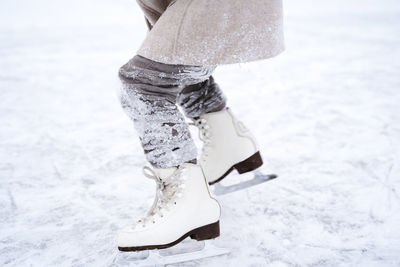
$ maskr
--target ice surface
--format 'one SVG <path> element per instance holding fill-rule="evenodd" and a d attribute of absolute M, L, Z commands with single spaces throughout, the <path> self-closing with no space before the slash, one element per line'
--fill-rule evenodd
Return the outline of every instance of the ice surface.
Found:
<path fill-rule="evenodd" d="M 221 235 L 214 243 L 220 247 L 228 247 L 232 252 L 229 257 L 207 259 L 190 263 L 183 266 L 384 266 L 400 266 L 400 77 L 400 2 L 395 0 L 285 1 L 286 52 L 273 60 L 219 68 L 214 75 L 229 99 L 229 105 L 237 116 L 244 120 L 258 138 L 268 171 L 280 174 L 278 179 L 248 190 L 219 197 L 222 206 Z M 141 166 L 146 163 L 132 125 L 120 107 L 115 93 L 120 85 L 117 75 L 118 68 L 135 54 L 146 31 L 142 16 L 134 1 L 122 0 L 52 1 L 2 0 L 0 4 L 0 227 L 0 266 L 112 266 L 119 255 L 116 248 L 115 236 L 118 229 L 143 215 L 152 202 L 155 184 L 141 176 Z"/>

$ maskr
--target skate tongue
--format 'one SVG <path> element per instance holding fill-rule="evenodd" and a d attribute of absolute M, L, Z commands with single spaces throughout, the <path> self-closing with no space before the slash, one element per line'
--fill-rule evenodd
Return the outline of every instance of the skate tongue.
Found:
<path fill-rule="evenodd" d="M 173 197 L 178 186 L 174 181 L 175 181 L 174 176 L 178 170 L 178 168 L 177 167 L 167 168 L 151 168 L 146 166 L 143 168 L 143 172 L 145 176 L 152 179 L 156 181 L 157 185 L 157 194 L 162 194 L 166 197 L 169 198 Z M 159 195 L 157 198 L 161 198 L 161 195 Z"/>
<path fill-rule="evenodd" d="M 170 168 L 154 168 L 154 171 L 158 177 L 162 180 L 169 177 L 173 175 L 177 169 L 176 167 L 172 167 Z"/>

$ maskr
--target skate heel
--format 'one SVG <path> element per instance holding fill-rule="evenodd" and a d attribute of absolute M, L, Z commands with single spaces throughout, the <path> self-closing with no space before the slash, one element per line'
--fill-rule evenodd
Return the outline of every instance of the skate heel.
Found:
<path fill-rule="evenodd" d="M 190 236 L 190 238 L 194 239 L 198 241 L 212 239 L 218 237 L 220 234 L 219 220 L 217 222 L 200 227 L 195 229 L 191 231 Z"/>
<path fill-rule="evenodd" d="M 248 158 L 241 162 L 234 165 L 233 168 L 235 168 L 238 172 L 240 174 L 246 173 L 247 172 L 252 171 L 260 167 L 263 163 L 263 162 L 260 154 L 258 150 L 257 152 Z"/>

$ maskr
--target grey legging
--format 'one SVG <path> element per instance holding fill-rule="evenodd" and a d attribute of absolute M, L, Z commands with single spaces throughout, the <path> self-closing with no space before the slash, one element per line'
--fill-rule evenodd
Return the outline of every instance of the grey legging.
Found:
<path fill-rule="evenodd" d="M 123 109 L 133 121 L 138 134 L 147 159 L 154 167 L 163 168 L 178 166 L 185 162 L 195 162 L 197 157 L 197 151 L 184 118 L 177 108 L 176 103 L 180 105 L 185 115 L 189 118 L 196 118 L 206 113 L 219 111 L 225 108 L 226 99 L 211 75 L 215 68 L 214 66 L 191 66 L 162 64 L 140 56 L 136 56 L 120 68 L 119 73 L 122 83 L 120 98 Z"/>

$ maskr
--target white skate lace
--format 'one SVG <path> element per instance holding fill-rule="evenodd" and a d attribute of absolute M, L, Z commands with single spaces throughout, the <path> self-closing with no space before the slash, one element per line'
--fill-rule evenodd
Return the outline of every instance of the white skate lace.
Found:
<path fill-rule="evenodd" d="M 136 224 L 132 225 L 133 229 L 139 225 L 145 228 L 148 223 L 156 223 L 157 217 L 161 218 L 165 216 L 163 215 L 170 210 L 171 206 L 176 205 L 177 199 L 182 197 L 183 192 L 182 191 L 185 186 L 184 182 L 187 176 L 183 175 L 184 167 L 179 167 L 173 174 L 168 177 L 161 179 L 154 170 L 149 167 L 145 166 L 143 169 L 143 173 L 146 177 L 151 179 L 155 181 L 157 186 L 156 189 L 156 195 L 152 206 L 148 212 L 146 216 L 139 220 Z"/>
<path fill-rule="evenodd" d="M 193 120 L 193 123 L 189 123 L 189 125 L 191 125 L 196 126 L 199 130 L 199 138 L 203 143 L 200 159 L 202 161 L 206 161 L 204 160 L 208 157 L 208 153 L 210 148 L 211 140 L 211 136 L 210 127 L 207 123 L 207 120 L 203 118 L 199 118 L 201 119 Z"/>

